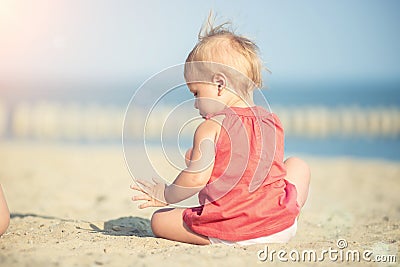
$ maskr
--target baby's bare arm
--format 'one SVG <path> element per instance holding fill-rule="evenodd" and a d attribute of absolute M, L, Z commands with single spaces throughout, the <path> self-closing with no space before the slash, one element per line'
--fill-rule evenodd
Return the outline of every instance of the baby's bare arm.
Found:
<path fill-rule="evenodd" d="M 207 183 L 210 178 L 213 169 L 215 156 L 215 148 L 214 144 L 218 127 L 220 127 L 216 122 L 209 120 L 205 120 L 196 130 L 193 145 L 193 149 L 191 150 L 190 160 L 187 160 L 187 168 L 178 175 L 172 184 L 166 187 L 165 192 L 165 198 L 168 203 L 176 203 L 185 199 L 199 192 Z M 190 154 L 189 150 L 186 154 Z"/>
<path fill-rule="evenodd" d="M 220 128 L 219 124 L 210 120 L 208 121 L 204 121 L 197 129 L 194 137 L 193 148 L 186 153 L 185 158 L 187 168 L 180 173 L 171 185 L 167 186 L 164 182 L 159 182 L 153 179 L 154 183 L 141 180 L 136 180 L 141 186 L 137 184 L 131 186 L 132 189 L 144 193 L 131 199 L 135 201 L 148 201 L 138 207 L 140 208 L 153 207 L 160 207 L 179 202 L 188 198 L 199 192 L 207 183 L 210 178 L 214 166 L 215 152 L 214 144 L 216 139 L 217 130 Z"/>
<path fill-rule="evenodd" d="M 193 148 L 190 148 L 186 151 L 185 156 L 185 162 L 187 168 L 190 164 L 190 160 L 191 162 Z"/>

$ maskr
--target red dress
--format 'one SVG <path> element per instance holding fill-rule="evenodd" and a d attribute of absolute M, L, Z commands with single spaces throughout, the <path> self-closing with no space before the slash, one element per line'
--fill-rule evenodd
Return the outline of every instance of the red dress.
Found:
<path fill-rule="evenodd" d="M 208 115 L 206 119 L 219 115 L 225 115 L 219 137 L 216 143 L 216 150 L 214 166 L 210 179 L 207 184 L 199 193 L 200 207 L 186 208 L 183 214 L 183 219 L 189 228 L 198 234 L 230 241 L 241 241 L 270 235 L 281 231 L 293 225 L 299 213 L 299 207 L 296 200 L 297 194 L 295 186 L 284 179 L 286 175 L 286 170 L 283 162 L 284 146 L 284 137 L 282 125 L 276 115 L 267 111 L 263 108 L 255 106 L 247 108 L 231 107 L 215 114 Z"/>

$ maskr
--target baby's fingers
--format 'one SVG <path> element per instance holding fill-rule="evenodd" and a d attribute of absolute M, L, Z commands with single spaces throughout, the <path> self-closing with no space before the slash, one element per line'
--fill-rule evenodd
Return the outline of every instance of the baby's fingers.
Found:
<path fill-rule="evenodd" d="M 143 189 L 135 184 L 132 184 L 130 187 L 131 189 L 146 193 Z"/>
<path fill-rule="evenodd" d="M 153 187 L 155 185 L 151 183 L 144 180 L 136 180 L 136 182 L 142 185 L 146 188 L 149 189 Z"/>
<path fill-rule="evenodd" d="M 150 207 L 154 207 L 156 206 L 152 203 L 150 202 L 152 201 L 147 201 L 149 202 L 146 202 L 138 206 L 138 208 L 142 209 Z"/>
<path fill-rule="evenodd" d="M 149 201 L 147 200 L 151 200 L 151 199 L 148 195 L 144 194 L 143 195 L 133 196 L 132 199 L 134 201 L 145 200 Z"/>

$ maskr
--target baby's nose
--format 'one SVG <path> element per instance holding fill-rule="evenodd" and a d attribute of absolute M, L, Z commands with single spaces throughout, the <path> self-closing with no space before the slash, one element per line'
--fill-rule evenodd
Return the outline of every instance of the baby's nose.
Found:
<path fill-rule="evenodd" d="M 198 102 L 197 104 L 198 100 L 196 99 L 195 98 L 194 104 L 194 108 L 197 109 L 198 109 Z"/>

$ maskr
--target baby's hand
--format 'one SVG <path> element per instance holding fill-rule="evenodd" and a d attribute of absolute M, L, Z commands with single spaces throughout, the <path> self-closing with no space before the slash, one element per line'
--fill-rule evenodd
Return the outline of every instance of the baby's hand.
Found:
<path fill-rule="evenodd" d="M 185 163 L 187 167 L 191 164 L 190 163 L 192 156 L 192 150 L 194 149 L 190 148 L 189 148 L 185 154 Z"/>
<path fill-rule="evenodd" d="M 163 207 L 168 205 L 165 199 L 164 194 L 165 189 L 166 185 L 165 183 L 159 182 L 154 179 L 153 180 L 155 184 L 142 180 L 136 180 L 137 182 L 138 183 L 142 185 L 142 188 L 137 185 L 131 185 L 131 189 L 139 191 L 145 193 L 137 196 L 133 196 L 131 200 L 136 201 L 144 200 L 148 201 L 138 206 L 141 209 L 149 207 Z"/>

